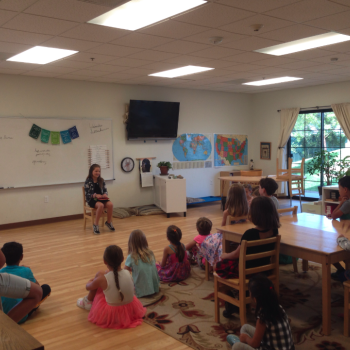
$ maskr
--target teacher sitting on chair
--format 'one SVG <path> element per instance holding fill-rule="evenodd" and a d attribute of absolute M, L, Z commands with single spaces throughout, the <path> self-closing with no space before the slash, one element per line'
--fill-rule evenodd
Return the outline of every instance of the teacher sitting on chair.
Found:
<path fill-rule="evenodd" d="M 93 230 L 94 234 L 100 234 L 99 227 L 99 220 L 102 214 L 105 207 L 107 211 L 107 220 L 105 224 L 111 231 L 115 231 L 112 221 L 113 205 L 111 201 L 109 200 L 107 191 L 104 180 L 100 175 L 102 170 L 98 164 L 94 164 L 90 167 L 88 176 L 85 182 L 85 195 L 86 201 L 90 207 L 96 209 L 95 221 L 93 224 Z"/>

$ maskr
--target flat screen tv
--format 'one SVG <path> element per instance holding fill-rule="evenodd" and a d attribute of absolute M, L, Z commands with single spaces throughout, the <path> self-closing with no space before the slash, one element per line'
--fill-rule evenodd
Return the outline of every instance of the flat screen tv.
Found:
<path fill-rule="evenodd" d="M 146 101 L 140 100 L 130 100 L 129 113 L 127 124 L 127 136 L 128 140 L 137 139 L 174 139 L 177 137 L 179 114 L 180 102 L 174 102 Z"/>

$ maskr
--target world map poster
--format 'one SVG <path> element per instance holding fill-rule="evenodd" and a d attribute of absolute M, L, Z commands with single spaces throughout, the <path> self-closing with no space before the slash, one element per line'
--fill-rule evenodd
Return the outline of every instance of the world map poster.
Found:
<path fill-rule="evenodd" d="M 248 165 L 248 142 L 247 135 L 220 134 L 214 134 L 214 166 L 217 167 L 229 166 L 242 165 Z"/>

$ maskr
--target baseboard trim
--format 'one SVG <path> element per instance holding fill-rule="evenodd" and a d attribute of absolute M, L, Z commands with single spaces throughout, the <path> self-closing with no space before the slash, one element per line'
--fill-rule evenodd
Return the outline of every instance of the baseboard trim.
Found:
<path fill-rule="evenodd" d="M 76 215 L 71 215 L 58 217 L 43 219 L 13 223 L 0 225 L 0 230 L 5 230 L 10 229 L 19 228 L 37 225 L 46 224 L 64 221 L 80 219 L 83 219 L 83 214 L 74 214 Z"/>

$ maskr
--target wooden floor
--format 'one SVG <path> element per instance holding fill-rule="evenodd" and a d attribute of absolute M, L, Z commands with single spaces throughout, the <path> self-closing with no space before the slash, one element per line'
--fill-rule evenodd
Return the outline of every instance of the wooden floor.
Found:
<path fill-rule="evenodd" d="M 156 215 L 147 217 L 133 217 L 121 220 L 114 219 L 116 232 L 112 233 L 105 229 L 97 236 L 93 235 L 90 229 L 83 231 L 83 220 L 77 220 L 2 231 L 0 235 L 0 247 L 4 242 L 15 241 L 22 243 L 24 247 L 24 255 L 23 264 L 30 267 L 40 284 L 48 283 L 52 289 L 52 294 L 39 309 L 39 311 L 22 326 L 49 350 L 60 349 L 88 350 L 86 349 L 151 350 L 163 349 L 172 350 L 192 349 L 146 324 L 133 329 L 121 330 L 102 329 L 87 321 L 88 312 L 77 307 L 76 302 L 77 298 L 86 295 L 85 284 L 96 272 L 104 267 L 102 258 L 105 247 L 111 244 L 116 244 L 123 249 L 125 259 L 127 255 L 127 243 L 130 232 L 134 229 L 141 229 L 145 232 L 149 244 L 155 255 L 157 260 L 161 260 L 163 249 L 168 243 L 166 239 L 166 229 L 168 225 L 173 224 L 179 226 L 183 233 L 182 243 L 186 243 L 193 239 L 196 233 L 195 223 L 200 216 L 205 216 L 211 219 L 213 223 L 213 228 L 221 226 L 222 214 L 219 203 L 196 206 L 188 210 L 186 218 L 174 214 L 169 219 L 162 215 Z M 281 207 L 289 207 L 289 200 L 280 200 Z M 299 201 L 293 201 L 293 205 L 298 205 Z"/>

